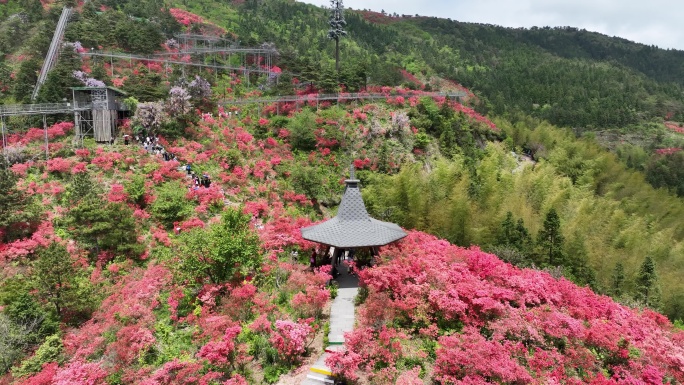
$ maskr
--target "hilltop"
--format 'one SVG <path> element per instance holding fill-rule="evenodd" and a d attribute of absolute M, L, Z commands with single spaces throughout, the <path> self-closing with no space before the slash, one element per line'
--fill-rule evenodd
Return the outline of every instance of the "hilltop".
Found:
<path fill-rule="evenodd" d="M 334 46 L 326 37 L 325 10 L 292 1 L 199 1 L 172 3 L 109 0 L 75 4 L 9 0 L 1 6 L 2 104 L 28 101 L 62 6 L 76 7 L 65 33 L 61 57 L 38 94 L 37 103 L 71 101 L 71 87 L 111 87 L 121 93 L 121 121 L 112 144 L 79 137 L 72 115 L 49 115 L 43 130 L 41 117 L 5 117 L 7 146 L 0 172 L 0 371 L 0 384 L 218 384 L 277 383 L 285 373 L 300 374 L 322 353 L 335 286 L 324 260 L 312 272 L 308 259 L 316 245 L 302 239 L 298 229 L 335 214 L 350 163 L 355 166 L 369 214 L 410 230 L 402 242 L 382 248 L 373 268 L 361 270 L 356 329 L 346 337 L 346 352 L 333 353 L 328 366 L 348 382 L 367 383 L 676 383 L 684 381 L 684 283 L 680 281 L 684 251 L 684 205 L 676 185 L 681 143 L 681 78 L 675 76 L 679 54 L 575 29 L 517 30 L 423 17 L 392 17 L 367 11 L 347 11 L 349 37 L 341 39 L 342 74 L 335 75 Z M 210 186 L 197 186 L 190 173 L 210 176 Z M 154 147 L 133 138 L 157 135 Z"/>

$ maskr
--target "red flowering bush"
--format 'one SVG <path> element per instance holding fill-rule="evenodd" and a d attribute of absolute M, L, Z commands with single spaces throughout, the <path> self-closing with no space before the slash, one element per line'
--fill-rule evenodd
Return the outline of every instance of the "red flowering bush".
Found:
<path fill-rule="evenodd" d="M 345 341 L 346 351 L 338 351 L 331 353 L 325 363 L 336 373 L 353 380 L 359 377 L 357 371 L 361 370 L 369 372 L 373 375 L 378 375 L 372 372 L 375 367 L 394 367 L 397 361 L 402 355 L 401 340 L 408 338 L 405 334 L 393 328 L 383 327 L 377 330 L 367 327 L 360 327 L 349 333 L 345 333 Z M 384 377 L 384 373 L 379 377 Z"/>
<path fill-rule="evenodd" d="M 220 366 L 231 363 L 236 350 L 235 338 L 241 333 L 241 326 L 233 326 L 226 329 L 224 334 L 220 340 L 216 341 L 210 341 L 201 348 L 197 354 L 197 358 L 203 358 L 213 365 Z"/>
<path fill-rule="evenodd" d="M 184 10 L 176 8 L 170 8 L 169 11 L 172 16 L 180 23 L 188 27 L 190 24 L 201 23 L 203 22 L 203 19 L 199 16 Z"/>
<path fill-rule="evenodd" d="M 44 141 L 46 134 L 49 141 L 67 135 L 74 125 L 70 122 L 59 122 L 47 128 L 47 132 L 42 128 L 30 128 L 27 132 L 8 135 L 7 140 L 8 144 L 27 144 L 31 142 Z"/>
<path fill-rule="evenodd" d="M 680 148 L 664 148 L 662 149 L 656 149 L 655 152 L 656 154 L 661 155 L 670 155 L 678 152 L 683 150 Z"/>
<path fill-rule="evenodd" d="M 66 367 L 60 369 L 54 376 L 52 384 L 55 385 L 104 385 L 107 383 L 104 379 L 108 376 L 106 372 L 98 363 L 90 362 L 85 362 L 79 360 L 70 362 Z"/>
<path fill-rule="evenodd" d="M 309 343 L 313 330 L 311 326 L 305 321 L 295 322 L 288 320 L 277 320 L 275 323 L 275 330 L 271 336 L 270 341 L 278 352 L 282 360 L 293 363 L 297 362 L 305 351 Z"/>
<path fill-rule="evenodd" d="M 11 170 L 16 174 L 20 176 L 26 176 L 27 171 L 33 164 L 33 162 L 28 162 L 26 163 L 18 163 L 14 164 L 11 166 Z"/>
<path fill-rule="evenodd" d="M 379 382 L 398 378 L 402 374 L 376 368 L 376 362 L 394 362 L 405 356 L 415 344 L 433 347 L 434 363 L 432 379 L 446 383 L 478 383 L 493 381 L 503 383 L 562 382 L 628 383 L 684 381 L 684 332 L 675 332 L 667 320 L 651 311 L 632 310 L 563 279 L 557 281 L 545 272 L 518 269 L 476 248 L 465 250 L 423 233 L 413 232 L 401 242 L 383 250 L 379 266 L 358 272 L 361 280 L 370 293 L 359 311 L 358 328 L 345 336 L 348 351 L 330 354 L 329 364 L 335 373 L 354 380 L 359 370 L 368 371 Z M 390 332 L 406 335 L 401 337 L 382 336 Z M 430 344 L 437 338 L 438 345 Z"/>
<path fill-rule="evenodd" d="M 318 317 L 322 314 L 324 306 L 330 298 L 330 291 L 324 288 L 318 288 L 314 286 L 308 286 L 304 292 L 299 292 L 294 295 L 291 301 L 291 304 L 294 310 L 302 317 Z"/>
<path fill-rule="evenodd" d="M 62 158 L 58 157 L 56 158 L 52 158 L 47 161 L 47 168 L 48 172 L 55 173 L 59 173 L 61 174 L 69 172 L 72 166 L 72 161 Z"/>
<path fill-rule="evenodd" d="M 128 199 L 128 195 L 126 194 L 124 190 L 124 186 L 120 184 L 113 184 L 111 187 L 110 191 L 107 196 L 107 199 L 111 202 L 124 202 Z"/>
<path fill-rule="evenodd" d="M 145 351 L 154 345 L 156 340 L 151 331 L 147 328 L 134 325 L 122 327 L 116 334 L 116 341 L 108 346 L 108 350 L 115 352 L 118 362 L 123 365 L 127 366 L 136 362 Z"/>
<path fill-rule="evenodd" d="M 526 348 L 521 342 L 507 342 L 489 341 L 476 329 L 469 327 L 462 334 L 440 337 L 439 342 L 434 378 L 445 383 L 456 383 L 467 378 L 470 381 L 486 382 L 491 381 L 506 383 L 530 383 L 533 379 L 524 367 L 514 357 L 525 354 Z"/>

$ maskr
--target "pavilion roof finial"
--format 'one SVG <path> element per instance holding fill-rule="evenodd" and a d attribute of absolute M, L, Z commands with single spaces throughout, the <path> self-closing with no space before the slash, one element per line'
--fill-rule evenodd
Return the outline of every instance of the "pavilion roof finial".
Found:
<path fill-rule="evenodd" d="M 407 235 L 398 225 L 380 221 L 370 217 L 365 207 L 359 185 L 360 181 L 356 179 L 354 164 L 352 163 L 349 168 L 349 179 L 345 180 L 345 188 L 336 216 L 324 222 L 311 226 L 305 227 L 300 229 L 303 239 L 327 245 L 344 248 L 353 248 L 385 245 L 403 238 Z"/>

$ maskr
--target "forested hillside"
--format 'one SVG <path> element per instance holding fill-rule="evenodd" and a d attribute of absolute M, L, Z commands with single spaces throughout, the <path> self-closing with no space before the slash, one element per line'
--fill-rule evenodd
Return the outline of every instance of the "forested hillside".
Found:
<path fill-rule="evenodd" d="M 349 13 L 347 19 L 350 38 L 342 40 L 345 62 L 343 78 L 351 91 L 357 89 L 364 75 L 371 82 L 382 84 L 412 83 L 418 86 L 440 85 L 437 78 L 456 81 L 474 91 L 479 97 L 476 107 L 482 113 L 498 115 L 516 121 L 519 113 L 544 119 L 558 126 L 572 128 L 577 135 L 596 131 L 602 145 L 619 151 L 634 169 L 647 172 L 649 181 L 656 187 L 670 187 L 676 192 L 682 190 L 679 174 L 682 165 L 677 157 L 664 156 L 656 150 L 684 147 L 679 120 L 684 120 L 683 87 L 681 73 L 684 53 L 674 50 L 664 50 L 573 28 L 511 29 L 432 18 L 410 17 L 392 17 L 370 12 Z M 302 4 L 282 3 L 265 3 L 243 17 L 237 26 L 240 35 L 275 42 L 280 46 L 293 48 L 294 52 L 284 51 L 286 58 L 297 58 L 290 65 L 301 68 L 305 79 L 322 84 L 336 84 L 325 80 L 332 74 L 331 52 L 326 49 L 325 30 L 320 28 L 321 11 Z M 321 71 L 310 71 L 319 64 Z"/>
<path fill-rule="evenodd" d="M 347 35 L 340 38 L 340 73 L 335 72 L 335 45 L 328 36 L 328 10 L 292 1 L 132 0 L 91 0 L 86 3 L 0 0 L 0 100 L 2 104 L 71 102 L 72 87 L 112 87 L 124 93 L 125 116 L 112 143 L 77 138 L 73 114 L 38 116 L 3 116 L 3 151 L 0 173 L 0 384 L 264 384 L 294 378 L 323 353 L 330 324 L 330 301 L 338 293 L 327 261 L 308 261 L 316 245 L 302 239 L 299 229 L 335 214 L 350 164 L 354 164 L 369 214 L 409 230 L 406 240 L 381 249 L 374 267 L 361 270 L 356 329 L 346 337 L 346 351 L 333 353 L 329 365 L 338 378 L 361 384 L 478 383 L 679 383 L 684 381 L 684 221 L 684 133 L 683 54 L 570 28 L 512 29 L 440 19 L 345 10 Z M 58 60 L 33 102 L 30 97 L 63 6 L 74 7 Z M 222 44 L 231 49 L 258 49 L 260 54 L 201 50 Z M 134 136 L 159 138 L 145 145 Z M 287 101 L 262 100 L 287 95 Z"/>

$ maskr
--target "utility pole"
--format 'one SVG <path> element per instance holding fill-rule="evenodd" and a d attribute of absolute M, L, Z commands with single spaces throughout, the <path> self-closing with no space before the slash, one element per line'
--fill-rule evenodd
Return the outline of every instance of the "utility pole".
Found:
<path fill-rule="evenodd" d="M 49 160 L 48 134 L 48 130 L 46 120 L 46 115 L 43 115 L 43 122 L 45 141 L 45 149 L 46 161 Z"/>
<path fill-rule="evenodd" d="M 344 28 L 345 28 L 347 24 L 344 18 L 343 13 L 344 6 L 343 5 L 343 0 L 330 0 L 331 8 L 331 14 L 329 20 L 330 28 L 328 32 L 328 38 L 335 40 L 335 48 L 336 70 L 339 79 L 339 38 L 348 35 Z"/>

